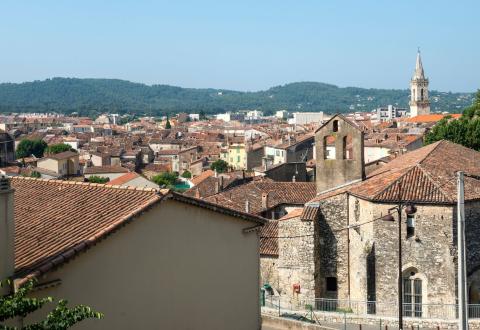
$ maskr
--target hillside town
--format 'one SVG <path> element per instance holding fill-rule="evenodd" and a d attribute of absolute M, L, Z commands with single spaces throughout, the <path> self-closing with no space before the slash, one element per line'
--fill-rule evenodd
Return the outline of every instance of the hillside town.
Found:
<path fill-rule="evenodd" d="M 458 121 L 461 115 L 430 111 L 429 86 L 419 51 L 410 83 L 410 108 L 387 105 L 370 111 L 341 114 L 317 112 L 291 112 L 280 109 L 271 117 L 255 109 L 214 115 L 180 113 L 166 117 L 128 117 L 107 112 L 95 118 L 55 113 L 21 113 L 0 115 L 0 198 L 3 209 L 0 224 L 0 277 L 12 279 L 15 290 L 34 280 L 34 295 L 62 297 L 75 304 L 87 304 L 104 315 L 101 320 L 86 320 L 77 328 L 100 329 L 259 329 L 273 322 L 280 329 L 278 318 L 297 314 L 302 320 L 341 329 L 348 318 L 350 324 L 395 327 L 450 328 L 457 324 L 459 300 L 458 275 L 457 172 L 464 173 L 466 295 L 470 328 L 480 328 L 480 224 L 480 152 L 444 139 L 428 144 L 425 138 L 439 123 Z M 23 324 L 40 318 L 38 312 L 14 319 L 12 324 Z"/>

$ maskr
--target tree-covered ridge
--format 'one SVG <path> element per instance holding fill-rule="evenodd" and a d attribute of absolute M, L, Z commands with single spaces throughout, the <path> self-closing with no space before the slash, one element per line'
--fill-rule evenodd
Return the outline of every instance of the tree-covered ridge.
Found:
<path fill-rule="evenodd" d="M 214 89 L 202 89 L 184 88 L 165 85 L 155 85 L 151 86 L 117 79 L 96 79 L 54 78 L 41 81 L 28 82 L 19 84 L 7 83 L 0 84 L 0 112 L 49 112 L 54 111 L 62 113 L 78 112 L 82 115 L 94 115 L 104 112 L 121 113 L 133 113 L 141 115 L 164 115 L 169 113 L 184 112 L 192 113 L 202 111 L 208 114 L 249 109 L 258 109 L 268 113 L 281 109 L 292 111 L 322 111 L 332 113 L 338 112 L 369 111 L 377 107 L 392 104 L 402 107 L 408 107 L 409 90 L 368 89 L 351 87 L 342 88 L 332 85 L 315 82 L 299 82 L 273 87 L 264 91 L 248 92 Z M 474 93 L 447 93 L 430 91 L 432 110 L 458 112 L 472 103 Z"/>

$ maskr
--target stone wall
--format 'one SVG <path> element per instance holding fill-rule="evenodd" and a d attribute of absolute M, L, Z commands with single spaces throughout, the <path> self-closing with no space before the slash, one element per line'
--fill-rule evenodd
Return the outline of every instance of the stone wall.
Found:
<path fill-rule="evenodd" d="M 362 179 L 365 177 L 364 161 L 364 143 L 363 132 L 346 121 L 340 116 L 335 116 L 323 126 L 315 133 L 316 163 L 316 174 L 317 192 L 322 192 L 334 188 L 351 181 Z M 326 159 L 326 141 L 327 137 L 335 138 L 335 159 Z M 344 149 L 349 149 L 352 157 L 344 157 Z M 350 137 L 350 142 L 347 137 Z"/>
<path fill-rule="evenodd" d="M 341 194 L 321 201 L 319 203 L 319 207 L 318 218 L 316 224 L 316 264 L 315 268 L 316 272 L 315 280 L 316 292 L 316 297 L 322 298 L 343 299 L 348 299 L 348 231 L 342 229 L 346 227 L 348 223 L 347 194 Z M 335 277 L 337 282 L 338 291 L 331 291 L 327 290 L 327 277 Z"/>
<path fill-rule="evenodd" d="M 281 238 L 278 240 L 279 248 L 278 270 L 279 278 L 279 291 L 282 297 L 294 300 L 307 300 L 315 298 L 315 289 L 314 278 L 315 274 L 314 255 L 314 223 L 311 221 L 303 221 L 298 217 L 279 221 L 279 237 L 293 237 L 291 238 Z M 300 293 L 293 293 L 293 284 L 300 284 Z"/>
<path fill-rule="evenodd" d="M 260 258 L 260 272 L 261 270 L 260 279 L 260 285 L 269 284 L 277 292 L 279 287 L 278 265 L 278 257 L 262 256 Z"/>

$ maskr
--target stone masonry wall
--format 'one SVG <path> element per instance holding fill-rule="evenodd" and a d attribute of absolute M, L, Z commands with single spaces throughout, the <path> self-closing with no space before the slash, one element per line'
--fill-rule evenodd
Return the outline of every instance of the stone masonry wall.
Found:
<path fill-rule="evenodd" d="M 293 238 L 279 238 L 278 242 L 279 246 L 278 272 L 279 276 L 279 291 L 282 297 L 293 300 L 309 300 L 315 298 L 314 277 L 315 270 L 314 263 L 314 223 L 311 221 L 303 221 L 298 217 L 279 221 L 279 237 L 285 237 L 302 236 Z M 293 284 L 300 284 L 300 293 L 293 293 Z"/>
<path fill-rule="evenodd" d="M 347 194 L 342 194 L 320 201 L 319 212 L 316 229 L 316 242 L 315 246 L 316 250 L 317 261 L 315 269 L 317 274 L 315 278 L 316 293 L 316 297 L 321 298 L 344 299 L 348 299 L 348 264 L 347 260 L 348 256 L 347 251 L 348 231 L 340 229 L 347 227 Z M 338 291 L 327 291 L 326 277 L 335 277 L 337 280 Z"/>

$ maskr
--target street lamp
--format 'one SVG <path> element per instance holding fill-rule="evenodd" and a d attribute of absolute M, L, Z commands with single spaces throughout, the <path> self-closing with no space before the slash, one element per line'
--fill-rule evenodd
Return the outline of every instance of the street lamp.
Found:
<path fill-rule="evenodd" d="M 380 218 L 384 221 L 393 222 L 396 220 L 392 214 L 393 211 L 397 211 L 398 219 L 398 305 L 398 316 L 399 330 L 403 330 L 403 292 L 402 269 L 402 209 L 404 209 L 407 216 L 415 214 L 417 210 L 413 204 L 409 203 L 404 203 L 401 198 L 399 198 L 398 205 L 389 209 L 388 210 L 388 214 Z M 401 187 L 399 182 L 399 196 L 401 192 Z"/>

